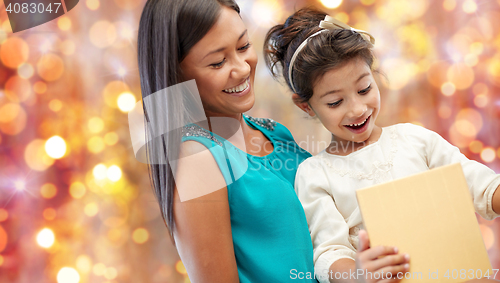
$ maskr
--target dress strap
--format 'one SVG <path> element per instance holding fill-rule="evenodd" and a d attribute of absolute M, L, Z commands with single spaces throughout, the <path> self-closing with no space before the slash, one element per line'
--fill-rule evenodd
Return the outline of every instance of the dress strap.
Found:
<path fill-rule="evenodd" d="M 182 129 L 182 137 L 203 137 L 208 139 L 212 141 L 221 146 L 222 146 L 222 143 L 215 137 L 213 133 L 195 124 L 191 124 L 184 126 Z"/>
<path fill-rule="evenodd" d="M 269 118 L 255 118 L 246 114 L 243 114 L 244 117 L 248 120 L 268 130 L 269 131 L 273 131 L 277 123 L 273 120 Z"/>

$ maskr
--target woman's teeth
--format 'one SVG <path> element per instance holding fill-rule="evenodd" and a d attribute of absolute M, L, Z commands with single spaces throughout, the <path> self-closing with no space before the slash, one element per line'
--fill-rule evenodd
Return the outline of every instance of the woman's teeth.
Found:
<path fill-rule="evenodd" d="M 235 87 L 228 89 L 223 90 L 224 92 L 231 93 L 240 92 L 244 90 L 248 87 L 249 83 L 248 84 L 248 79 L 241 84 Z"/>

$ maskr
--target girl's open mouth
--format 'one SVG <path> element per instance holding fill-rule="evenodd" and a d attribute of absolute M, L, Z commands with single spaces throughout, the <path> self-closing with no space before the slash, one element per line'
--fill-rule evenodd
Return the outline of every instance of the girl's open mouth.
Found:
<path fill-rule="evenodd" d="M 357 124 L 343 125 L 352 132 L 358 134 L 363 132 L 367 129 L 369 122 L 371 118 L 371 115 L 362 122 L 362 123 Z"/>

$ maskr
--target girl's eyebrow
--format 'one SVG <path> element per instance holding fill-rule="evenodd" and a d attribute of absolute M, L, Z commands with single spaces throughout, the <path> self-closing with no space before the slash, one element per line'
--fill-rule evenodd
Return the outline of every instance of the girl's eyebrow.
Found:
<path fill-rule="evenodd" d="M 202 60 L 206 57 L 214 53 L 217 53 L 222 51 L 226 49 L 226 47 L 222 47 L 220 48 L 219 48 L 208 53 L 204 56 Z M 239 36 L 238 41 L 241 40 L 242 37 L 247 33 L 247 29 L 245 29 L 245 31 Z"/>
<path fill-rule="evenodd" d="M 335 89 L 337 90 L 332 90 L 328 91 L 320 96 L 320 99 L 325 96 L 329 94 L 333 94 L 334 93 L 339 92 L 343 89 Z M 364 72 L 366 73 L 361 74 L 359 78 L 355 81 L 355 83 L 359 82 L 361 79 L 371 74 L 368 72 Z"/>

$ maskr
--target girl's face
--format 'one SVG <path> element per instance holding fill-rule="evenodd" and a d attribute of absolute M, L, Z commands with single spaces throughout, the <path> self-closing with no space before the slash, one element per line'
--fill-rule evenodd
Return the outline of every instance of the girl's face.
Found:
<path fill-rule="evenodd" d="M 375 121 L 378 115 L 380 107 L 380 93 L 369 66 L 361 59 L 355 58 L 339 68 L 328 71 L 317 81 L 313 88 L 313 95 L 309 101 L 309 104 L 304 103 L 297 105 L 312 116 L 317 116 L 322 123 L 333 135 L 335 141 L 340 142 L 350 141 L 358 143 L 373 141 L 369 138 L 375 138 L 372 134 L 377 127 Z"/>
<path fill-rule="evenodd" d="M 236 116 L 251 109 L 254 103 L 254 96 L 253 85 L 257 60 L 257 56 L 250 42 L 247 30 L 238 13 L 231 9 L 223 6 L 219 17 L 215 24 L 203 38 L 195 44 L 181 63 L 182 75 L 184 80 L 195 79 L 205 111 L 207 116 Z"/>

